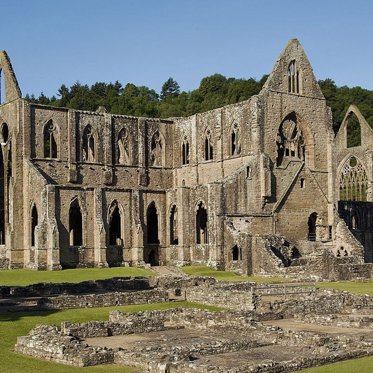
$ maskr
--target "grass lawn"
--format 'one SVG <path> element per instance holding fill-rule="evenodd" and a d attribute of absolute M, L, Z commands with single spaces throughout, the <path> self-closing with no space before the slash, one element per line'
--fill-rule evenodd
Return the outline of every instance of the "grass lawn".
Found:
<path fill-rule="evenodd" d="M 132 368 L 124 368 L 123 366 L 105 365 L 93 367 L 77 368 L 36 359 L 12 352 L 16 341 L 17 336 L 26 335 L 34 327 L 39 324 L 55 324 L 59 325 L 62 321 L 83 322 L 93 320 L 108 320 L 109 311 L 118 310 L 130 312 L 149 310 L 156 310 L 173 308 L 182 306 L 185 307 L 203 308 L 211 310 L 220 310 L 220 308 L 196 304 L 188 302 L 173 302 L 171 303 L 164 303 L 140 305 L 120 306 L 100 308 L 94 308 L 76 309 L 57 311 L 46 311 L 34 313 L 12 313 L 4 315 L 0 315 L 0 372 L 15 373 L 34 372 L 43 373 L 86 372 L 116 372 L 126 373 L 136 371 Z"/>
<path fill-rule="evenodd" d="M 371 373 L 373 370 L 373 356 L 352 360 L 345 361 L 328 365 L 324 365 L 316 368 L 311 368 L 300 371 L 300 372 L 305 373 Z"/>
<path fill-rule="evenodd" d="M 133 267 L 115 267 L 111 268 L 91 268 L 69 269 L 58 271 L 36 271 L 23 269 L 7 270 L 0 270 L 0 285 L 20 286 L 43 282 L 59 283 L 64 282 L 75 283 L 90 280 L 105 279 L 113 277 L 140 276 L 153 276 L 154 272 L 145 269 Z"/>
<path fill-rule="evenodd" d="M 265 282 L 279 282 L 290 281 L 286 278 L 272 277 L 248 276 L 241 276 L 233 272 L 225 271 L 219 271 L 214 269 L 207 266 L 195 266 L 185 266 L 181 268 L 186 274 L 194 276 L 205 276 L 212 277 L 220 281 L 238 281 Z"/>
<path fill-rule="evenodd" d="M 327 288 L 341 290 L 349 292 L 355 294 L 366 294 L 373 295 L 373 282 L 372 280 L 370 281 L 354 281 L 332 282 L 321 282 L 317 284 L 318 287 L 323 288 Z M 373 371 L 373 365 L 372 367 L 372 373 Z"/>

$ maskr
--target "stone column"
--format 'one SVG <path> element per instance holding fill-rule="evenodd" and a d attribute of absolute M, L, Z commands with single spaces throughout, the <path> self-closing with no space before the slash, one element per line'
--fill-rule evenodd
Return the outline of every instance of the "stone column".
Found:
<path fill-rule="evenodd" d="M 143 199 L 142 192 L 136 190 L 132 190 L 131 199 L 131 211 L 132 251 L 132 264 L 135 265 L 144 264 L 144 223 L 143 210 L 144 212 L 143 203 Z"/>
<path fill-rule="evenodd" d="M 189 264 L 191 259 L 191 241 L 193 240 L 193 236 L 190 235 L 192 231 L 191 226 L 195 220 L 194 216 L 190 216 L 190 211 L 189 207 L 190 201 L 190 189 L 186 187 L 179 187 L 176 191 L 178 214 L 178 222 L 177 220 L 178 228 L 178 250 L 179 248 L 178 259 L 181 264 Z"/>
<path fill-rule="evenodd" d="M 208 224 L 209 246 L 210 253 L 209 260 L 212 266 L 220 268 L 224 267 L 224 221 L 223 212 L 224 206 L 223 185 L 219 183 L 208 184 Z"/>
<path fill-rule="evenodd" d="M 78 174 L 76 153 L 77 153 L 76 145 L 77 139 L 80 143 L 80 137 L 79 139 L 80 134 L 76 132 L 76 114 L 74 110 L 69 110 L 67 117 L 68 141 L 68 158 L 69 172 L 68 181 L 73 183 L 77 182 Z M 64 146 L 61 143 L 60 146 Z"/>
<path fill-rule="evenodd" d="M 60 260 L 59 235 L 58 227 L 56 219 L 56 189 L 54 185 L 46 185 L 46 221 L 45 219 L 47 234 L 46 243 L 47 259 L 47 269 L 52 270 L 57 270 L 61 269 Z M 38 239 L 41 239 L 40 234 L 39 232 Z"/>
<path fill-rule="evenodd" d="M 103 208 L 102 203 L 103 195 L 101 187 L 94 190 L 94 215 L 95 219 L 94 240 L 94 266 L 100 268 L 109 267 L 106 259 L 106 233 L 103 218 Z"/>

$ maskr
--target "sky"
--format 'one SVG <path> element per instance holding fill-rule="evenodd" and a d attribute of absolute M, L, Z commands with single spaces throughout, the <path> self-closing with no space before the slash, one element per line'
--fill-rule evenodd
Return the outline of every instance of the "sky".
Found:
<path fill-rule="evenodd" d="M 332 78 L 337 85 L 358 86 L 373 90 L 373 1 L 367 0 L 139 0 L 0 0 L 0 50 L 6 50 L 10 58 L 23 94 L 33 94 L 37 96 L 42 92 L 48 96 L 56 95 L 61 84 L 70 86 L 77 81 L 90 85 L 98 81 L 109 82 L 119 81 L 124 85 L 128 83 L 147 86 L 159 92 L 163 83 L 172 76 L 184 91 L 197 89 L 201 78 L 217 73 L 230 77 L 259 79 L 270 72 L 278 56 L 291 38 L 296 38 L 301 42 L 312 65 L 317 79 Z"/>

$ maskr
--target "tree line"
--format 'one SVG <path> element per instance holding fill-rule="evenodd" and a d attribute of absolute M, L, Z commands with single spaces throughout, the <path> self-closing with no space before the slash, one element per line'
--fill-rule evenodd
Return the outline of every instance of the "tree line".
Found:
<path fill-rule="evenodd" d="M 215 74 L 202 79 L 198 88 L 191 91 L 181 91 L 178 83 L 171 77 L 164 83 L 159 93 L 145 86 L 139 86 L 129 83 L 124 86 L 118 81 L 111 83 L 97 82 L 90 86 L 77 82 L 69 87 L 63 84 L 59 89 L 56 96 L 48 97 L 41 93 L 38 97 L 26 95 L 25 99 L 31 102 L 40 104 L 71 108 L 81 110 L 95 111 L 100 106 L 105 107 L 109 113 L 136 116 L 166 118 L 172 117 L 187 116 L 246 100 L 252 96 L 259 93 L 268 76 L 264 75 L 261 79 L 257 80 L 252 78 L 244 79 L 228 78 L 220 74 Z M 337 131 L 350 104 L 356 104 L 369 123 L 373 127 L 373 91 L 357 87 L 337 86 L 332 79 L 319 80 L 320 86 L 328 104 L 332 108 L 334 122 L 333 127 Z"/>

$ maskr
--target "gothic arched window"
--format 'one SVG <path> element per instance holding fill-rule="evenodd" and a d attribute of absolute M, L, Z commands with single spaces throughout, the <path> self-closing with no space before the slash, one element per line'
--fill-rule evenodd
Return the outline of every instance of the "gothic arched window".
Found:
<path fill-rule="evenodd" d="M 213 158 L 213 150 L 212 137 L 210 129 L 207 129 L 205 133 L 204 153 L 204 158 L 207 162 L 207 160 L 212 160 Z"/>
<path fill-rule="evenodd" d="M 208 216 L 207 211 L 202 201 L 197 205 L 196 220 L 196 243 L 199 244 L 208 244 Z"/>
<path fill-rule="evenodd" d="M 96 160 L 96 148 L 95 139 L 91 125 L 88 124 L 85 128 L 83 132 L 83 160 L 87 162 L 95 162 Z"/>
<path fill-rule="evenodd" d="M 276 141 L 277 145 L 277 166 L 280 166 L 284 160 L 305 160 L 305 143 L 303 135 L 297 124 L 297 119 L 295 113 L 291 113 L 284 119 L 279 128 Z"/>
<path fill-rule="evenodd" d="M 289 65 L 288 68 L 288 92 L 291 93 L 295 93 L 299 94 L 300 92 L 300 73 L 297 64 L 295 60 L 292 60 Z"/>
<path fill-rule="evenodd" d="M 339 176 L 339 200 L 366 201 L 367 197 L 368 181 L 366 170 L 364 166 L 360 160 L 354 156 L 350 156 L 344 163 L 340 171 Z"/>
<path fill-rule="evenodd" d="M 230 135 L 230 155 L 239 155 L 241 152 L 241 144 L 240 131 L 239 126 L 235 123 L 232 127 Z"/>
<path fill-rule="evenodd" d="M 58 156 L 58 152 L 56 138 L 56 128 L 52 120 L 50 120 L 44 127 L 43 133 L 44 141 L 44 158 L 57 158 Z"/>
<path fill-rule="evenodd" d="M 132 163 L 132 145 L 130 139 L 130 137 L 128 131 L 124 128 L 122 128 L 118 135 L 117 146 L 118 144 L 118 150 L 117 163 L 123 165 L 131 165 Z"/>
<path fill-rule="evenodd" d="M 189 164 L 189 144 L 187 136 L 185 136 L 183 140 L 182 147 L 182 164 L 184 165 Z"/>
<path fill-rule="evenodd" d="M 164 166 L 165 162 L 165 145 L 162 137 L 159 131 L 157 130 L 153 135 L 151 141 L 150 148 L 151 146 L 150 162 L 151 166 Z"/>

